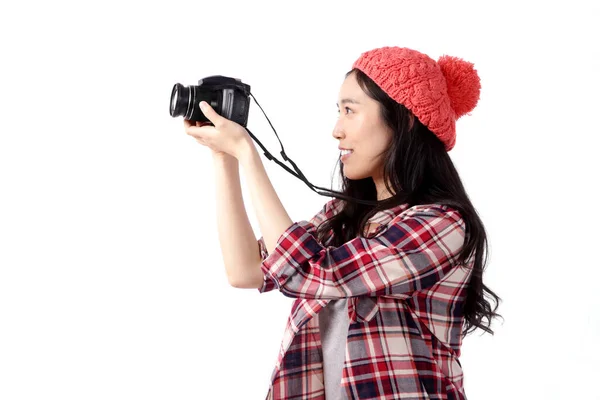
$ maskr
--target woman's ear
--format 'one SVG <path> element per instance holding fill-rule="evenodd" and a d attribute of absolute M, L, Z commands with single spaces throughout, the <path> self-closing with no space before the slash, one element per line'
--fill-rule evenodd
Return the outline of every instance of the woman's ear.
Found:
<path fill-rule="evenodd" d="M 407 129 L 411 130 L 413 128 L 414 124 L 414 118 L 415 118 L 414 114 L 410 113 L 409 116 L 409 128 Z"/>

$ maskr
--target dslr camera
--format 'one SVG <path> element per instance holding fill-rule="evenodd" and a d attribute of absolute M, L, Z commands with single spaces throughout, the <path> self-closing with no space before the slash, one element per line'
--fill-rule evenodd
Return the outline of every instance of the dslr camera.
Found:
<path fill-rule="evenodd" d="M 202 112 L 199 107 L 200 101 L 206 101 L 219 114 L 224 117 L 237 123 L 242 126 L 246 127 L 248 119 L 250 99 L 250 86 L 241 82 L 242 80 L 218 75 L 214 75 L 199 80 L 197 86 L 192 85 L 185 86 L 180 83 L 176 83 L 173 87 L 170 102 L 170 115 L 173 117 L 183 116 L 183 118 L 192 121 L 210 122 Z"/>

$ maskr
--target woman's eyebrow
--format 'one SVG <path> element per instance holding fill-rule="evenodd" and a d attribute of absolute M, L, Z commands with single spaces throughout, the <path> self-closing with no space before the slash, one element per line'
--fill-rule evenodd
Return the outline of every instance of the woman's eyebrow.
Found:
<path fill-rule="evenodd" d="M 342 99 L 341 102 L 342 105 L 346 103 L 359 104 L 361 103 L 359 101 L 349 98 L 344 98 L 346 99 Z M 337 106 L 339 107 L 339 105 L 337 102 L 336 105 Z"/>

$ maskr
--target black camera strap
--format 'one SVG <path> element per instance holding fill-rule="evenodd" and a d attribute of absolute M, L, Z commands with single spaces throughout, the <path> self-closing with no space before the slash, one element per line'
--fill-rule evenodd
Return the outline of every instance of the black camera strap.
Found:
<path fill-rule="evenodd" d="M 313 185 L 308 180 L 298 167 L 295 162 L 286 155 L 283 145 L 275 129 L 266 115 L 266 114 L 254 96 L 249 92 L 247 92 L 254 100 L 267 120 L 273 130 L 282 149 L 280 153 L 284 160 L 289 162 L 294 168 L 295 172 L 272 155 L 262 144 L 250 130 L 246 126 L 246 129 L 252 138 L 261 148 L 268 159 L 275 162 L 293 175 L 304 182 L 312 190 L 320 195 L 342 199 L 347 201 L 376 206 L 379 202 L 357 199 L 353 198 L 336 191 L 329 189 Z M 323 193 L 319 192 L 317 189 L 323 191 Z"/>

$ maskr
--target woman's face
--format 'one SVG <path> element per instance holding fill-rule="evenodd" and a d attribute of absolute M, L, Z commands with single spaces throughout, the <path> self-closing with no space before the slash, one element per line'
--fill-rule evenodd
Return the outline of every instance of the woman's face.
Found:
<path fill-rule="evenodd" d="M 383 162 L 381 154 L 387 147 L 392 137 L 393 132 L 384 122 L 380 114 L 380 104 L 368 96 L 360 87 L 353 72 L 344 81 L 340 89 L 337 103 L 339 116 L 333 132 L 333 137 L 339 140 L 339 147 L 352 150 L 349 156 L 341 154 L 344 174 L 348 179 L 357 180 L 372 177 L 376 183 L 381 179 L 383 168 Z"/>

